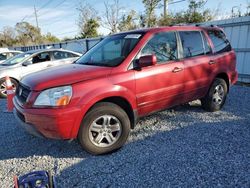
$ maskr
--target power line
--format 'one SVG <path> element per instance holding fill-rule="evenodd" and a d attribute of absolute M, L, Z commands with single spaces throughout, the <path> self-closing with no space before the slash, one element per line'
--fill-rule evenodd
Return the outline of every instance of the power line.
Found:
<path fill-rule="evenodd" d="M 39 12 L 47 6 L 53 1 L 50 0 L 48 1 L 38 9 L 37 8 L 36 12 L 40 11 Z M 34 13 L 26 15 L 21 19 L 21 23 L 22 22 L 25 20 L 30 19 L 30 17 L 34 15 L 32 14 Z M 59 3 L 54 7 L 52 7 L 53 9 L 56 8 L 65 2 L 67 0 L 64 0 Z M 50 12 L 52 10 L 47 10 L 49 11 L 45 11 L 43 14 Z M 37 15 L 37 17 L 41 16 L 43 15 Z"/>
<path fill-rule="evenodd" d="M 57 6 L 51 7 L 54 9 L 58 7 L 63 4 L 66 0 L 64 0 L 62 1 L 56 5 Z M 43 15 L 38 15 L 38 17 L 42 16 L 47 13 L 51 12 L 51 10 L 49 10 L 44 12 L 43 11 Z"/>
<path fill-rule="evenodd" d="M 178 3 L 186 1 L 187 0 L 179 0 L 177 1 L 176 1 L 168 3 L 169 5 Z"/>
<path fill-rule="evenodd" d="M 37 12 L 49 5 L 52 1 L 50 0 L 48 0 L 44 5 L 39 8 L 38 8 Z"/>

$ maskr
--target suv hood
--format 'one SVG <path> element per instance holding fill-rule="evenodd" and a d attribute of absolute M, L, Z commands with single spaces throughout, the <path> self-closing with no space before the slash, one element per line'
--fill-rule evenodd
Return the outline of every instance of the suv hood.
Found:
<path fill-rule="evenodd" d="M 112 69 L 111 67 L 104 67 L 94 66 L 75 64 L 67 64 L 69 65 L 65 65 L 47 69 L 45 70 L 30 74 L 24 77 L 21 81 L 22 84 L 29 87 L 31 90 L 36 91 L 40 91 L 45 89 L 50 88 L 56 87 L 64 85 L 68 85 L 79 82 L 92 79 L 109 75 Z"/>

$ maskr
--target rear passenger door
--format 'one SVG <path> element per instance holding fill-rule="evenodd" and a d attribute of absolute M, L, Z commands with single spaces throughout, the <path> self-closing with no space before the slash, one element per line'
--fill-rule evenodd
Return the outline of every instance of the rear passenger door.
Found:
<path fill-rule="evenodd" d="M 179 59 L 178 48 L 177 41 L 176 32 L 161 32 L 163 33 L 158 33 L 153 36 L 142 49 L 136 57 L 137 61 L 141 56 L 150 55 L 154 54 L 157 58 L 157 64 L 155 65 L 141 68 L 141 70 L 135 71 L 136 89 L 136 94 L 138 107 L 138 111 L 139 115 L 145 115 L 151 112 L 159 110 L 177 104 L 181 103 L 182 94 L 183 88 L 183 63 Z"/>
<path fill-rule="evenodd" d="M 214 53 L 212 60 L 213 63 L 211 65 L 214 70 L 214 76 L 222 72 L 227 72 L 231 70 L 235 70 L 235 65 L 234 61 L 236 61 L 234 51 L 233 53 L 232 48 L 224 33 L 220 30 L 210 29 L 212 30 L 208 30 L 207 33 L 212 42 Z"/>
<path fill-rule="evenodd" d="M 184 88 L 185 102 L 202 97 L 206 92 L 207 88 L 209 87 L 210 81 L 210 76 L 213 70 L 210 65 L 212 52 L 204 33 L 201 31 L 180 31 L 179 34 L 182 47 L 182 56 L 184 64 Z"/>

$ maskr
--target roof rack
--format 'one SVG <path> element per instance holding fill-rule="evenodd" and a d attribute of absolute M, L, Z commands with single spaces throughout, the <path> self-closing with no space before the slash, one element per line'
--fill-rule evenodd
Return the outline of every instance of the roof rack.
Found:
<path fill-rule="evenodd" d="M 202 24 L 198 23 L 200 24 L 195 24 L 196 27 L 202 26 L 215 27 L 219 27 L 217 25 L 211 24 L 210 25 Z"/>
<path fill-rule="evenodd" d="M 184 23 L 181 23 L 177 24 L 171 24 L 169 25 L 170 27 L 175 26 L 187 26 L 189 24 Z"/>

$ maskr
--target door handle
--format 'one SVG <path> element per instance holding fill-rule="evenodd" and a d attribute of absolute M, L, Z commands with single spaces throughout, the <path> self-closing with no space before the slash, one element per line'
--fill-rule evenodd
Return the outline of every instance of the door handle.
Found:
<path fill-rule="evenodd" d="M 183 68 L 176 67 L 171 71 L 174 73 L 179 72 L 183 70 Z"/>
<path fill-rule="evenodd" d="M 209 64 L 212 65 L 216 63 L 215 61 L 209 61 Z"/>

